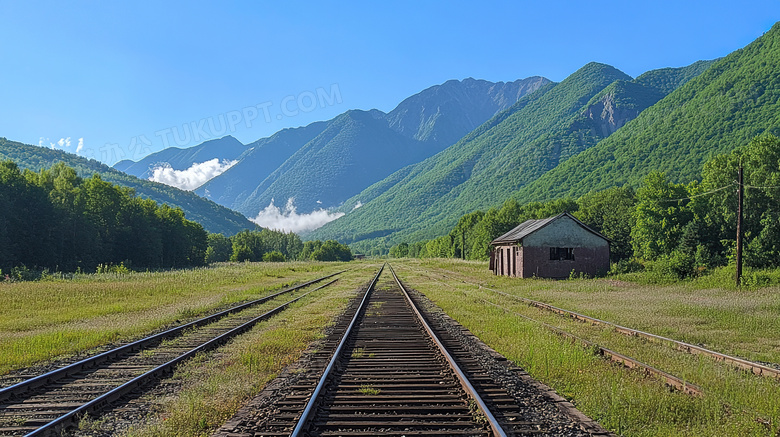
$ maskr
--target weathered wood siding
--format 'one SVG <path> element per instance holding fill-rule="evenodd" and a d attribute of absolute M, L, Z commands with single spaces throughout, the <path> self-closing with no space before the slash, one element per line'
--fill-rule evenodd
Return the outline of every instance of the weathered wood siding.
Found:
<path fill-rule="evenodd" d="M 609 269 L 609 242 L 603 238 L 584 228 L 572 219 L 564 216 L 525 236 L 519 245 L 513 244 L 502 244 L 495 247 L 492 269 L 496 275 L 502 275 L 519 277 L 566 278 L 573 272 L 577 274 L 582 273 L 592 276 L 603 274 Z M 551 248 L 559 248 L 570 249 L 574 259 L 551 259 Z"/>

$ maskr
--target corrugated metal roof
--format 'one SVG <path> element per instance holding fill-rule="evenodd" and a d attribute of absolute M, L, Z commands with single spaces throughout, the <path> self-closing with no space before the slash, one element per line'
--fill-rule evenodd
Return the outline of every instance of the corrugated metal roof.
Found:
<path fill-rule="evenodd" d="M 528 220 L 522 223 L 508 232 L 500 236 L 492 241 L 491 244 L 512 243 L 518 242 L 528 235 L 542 228 L 548 224 L 564 216 L 568 217 L 588 231 L 610 242 L 610 240 L 598 232 L 592 229 L 568 213 L 565 212 L 555 216 L 544 219 L 533 220 L 535 219 Z"/>

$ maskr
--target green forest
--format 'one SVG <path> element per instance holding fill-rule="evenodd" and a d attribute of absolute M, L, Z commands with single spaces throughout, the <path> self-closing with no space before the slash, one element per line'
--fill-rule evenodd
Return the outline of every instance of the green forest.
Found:
<path fill-rule="evenodd" d="M 130 188 L 140 197 L 151 199 L 159 203 L 181 208 L 190 220 L 198 221 L 208 232 L 217 232 L 232 235 L 244 229 L 254 229 L 254 224 L 241 214 L 190 192 L 123 173 L 93 159 L 88 159 L 65 151 L 19 143 L 0 137 L 0 160 L 12 160 L 22 169 L 27 169 L 36 172 L 50 167 L 59 161 L 74 169 L 79 177 L 88 178 L 95 174 L 99 174 L 103 181 Z"/>
<path fill-rule="evenodd" d="M 312 233 L 316 238 L 334 238 L 351 244 L 358 250 L 385 249 L 403 240 L 419 240 L 446 233 L 459 216 L 469 211 L 486 208 L 504 201 L 514 193 L 573 157 L 594 146 L 607 137 L 624 122 L 631 119 L 707 69 L 713 61 L 701 61 L 686 67 L 652 70 L 634 79 L 612 66 L 596 63 L 589 63 L 559 83 L 551 83 L 522 98 L 510 108 L 498 114 L 444 151 L 415 165 L 403 169 L 368 188 L 345 204 L 346 217 L 327 224 Z M 364 209 L 350 210 L 358 200 L 371 206 Z M 615 117 L 604 116 L 606 110 Z"/>
<path fill-rule="evenodd" d="M 318 240 L 303 242 L 297 234 L 264 229 L 259 231 L 242 231 L 231 237 L 227 237 L 221 234 L 209 234 L 205 259 L 206 263 L 231 261 L 236 262 L 248 261 L 253 262 L 281 262 L 291 260 L 329 261 L 351 261 L 352 253 L 348 246 L 339 243 L 333 240 L 323 242 Z"/>
<path fill-rule="evenodd" d="M 105 181 L 98 174 L 85 179 L 78 176 L 75 170 L 60 162 L 49 169 L 36 172 L 21 169 L 11 161 L 3 161 L 0 165 L 0 214 L 0 268 L 5 272 L 15 267 L 44 268 L 53 271 L 95 271 L 99 266 L 122 264 L 136 268 L 174 268 L 202 265 L 207 247 L 207 233 L 200 224 L 186 219 L 181 209 L 157 204 L 154 200 L 139 198 L 131 189 L 117 186 Z"/>
<path fill-rule="evenodd" d="M 713 269 L 733 262 L 736 248 L 737 176 L 739 165 L 744 168 L 744 261 L 746 266 L 754 268 L 774 268 L 780 266 L 780 167 L 780 138 L 770 134 L 764 134 L 729 153 L 715 156 L 705 163 L 700 178 L 686 184 L 672 182 L 663 172 L 649 172 L 636 190 L 629 186 L 613 187 L 588 193 L 578 198 L 522 203 L 516 197 L 505 201 L 502 206 L 463 215 L 447 235 L 419 242 L 397 244 L 390 249 L 392 257 L 455 257 L 476 260 L 488 260 L 491 241 L 526 220 L 545 218 L 567 211 L 611 240 L 612 273 L 620 273 L 645 269 L 670 278 L 680 279 L 702 275 Z"/>
<path fill-rule="evenodd" d="M 347 261 L 353 258 L 349 248 L 334 241 L 309 241 L 304 244 L 296 234 L 269 230 L 244 230 L 229 238 L 220 233 L 210 234 L 199 223 L 186 219 L 183 210 L 137 196 L 134 190 L 109 183 L 96 174 L 88 178 L 80 178 L 75 169 L 60 162 L 50 168 L 38 171 L 22 170 L 12 161 L 1 161 L 0 166 L 0 251 L 0 280 L 25 280 L 39 278 L 42 272 L 121 272 L 131 270 L 182 268 L 198 266 L 221 261 L 279 261 L 303 259 L 325 261 Z"/>
<path fill-rule="evenodd" d="M 661 171 L 670 182 L 686 183 L 701 177 L 704 164 L 719 154 L 726 154 L 765 133 L 780 135 L 780 23 L 747 46 L 717 60 L 695 63 L 685 68 L 652 70 L 632 80 L 616 69 L 600 64 L 590 63 L 557 84 L 550 84 L 519 100 L 513 107 L 499 114 L 438 155 L 388 177 L 345 203 L 345 216 L 313 232 L 314 238 L 335 238 L 367 253 L 383 253 L 397 243 L 422 241 L 446 234 L 465 213 L 490 208 L 514 197 L 521 204 L 567 198 L 577 199 L 591 192 L 626 186 L 638 189 L 650 172 Z M 365 206 L 353 211 L 348 210 L 358 199 Z"/>

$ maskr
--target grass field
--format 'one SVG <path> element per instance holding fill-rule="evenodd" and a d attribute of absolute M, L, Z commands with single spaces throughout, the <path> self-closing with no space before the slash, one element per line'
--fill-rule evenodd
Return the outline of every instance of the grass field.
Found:
<path fill-rule="evenodd" d="M 449 260 L 403 260 L 390 261 L 406 284 L 422 292 L 481 339 L 568 398 L 584 412 L 618 434 L 632 436 L 777 436 L 780 428 L 780 381 L 754 376 L 702 357 L 685 354 L 665 345 L 618 334 L 609 328 L 592 326 L 531 307 L 510 296 L 518 296 L 538 300 L 615 323 L 688 342 L 747 359 L 780 364 L 780 289 L 774 287 L 739 290 L 715 287 L 711 280 L 659 286 L 642 285 L 610 279 L 551 281 L 495 277 L 484 263 Z M 90 275 L 67 281 L 0 284 L 0 373 L 116 341 L 134 338 L 153 330 L 210 312 L 231 303 L 265 295 L 281 287 L 346 268 L 352 268 L 333 286 L 317 292 L 223 348 L 180 366 L 175 375 L 186 389 L 177 396 L 158 401 L 159 415 L 149 423 L 139 424 L 127 434 L 137 436 L 208 435 L 288 364 L 295 360 L 345 306 L 358 287 L 366 283 L 379 266 L 378 260 L 352 263 L 228 264 L 186 271 L 122 275 Z M 549 324 L 683 378 L 701 387 L 705 395 L 699 399 L 670 389 L 654 377 L 610 363 L 586 349 L 561 338 L 539 324 L 519 317 L 518 313 Z"/>
<path fill-rule="evenodd" d="M 540 301 L 626 326 L 666 336 L 751 360 L 780 363 L 780 292 L 776 287 L 737 291 L 691 282 L 665 286 L 645 286 L 607 279 L 559 281 L 497 277 L 482 263 L 451 260 L 393 261 L 394 269 L 411 286 L 422 292 L 481 339 L 574 402 L 576 406 L 611 430 L 626 436 L 776 436 L 780 427 L 780 381 L 748 374 L 704 357 L 685 354 L 668 346 L 618 334 L 609 328 L 592 326 L 537 309 L 491 289 Z M 537 323 L 521 318 L 516 313 L 544 322 L 678 376 L 702 388 L 705 396 L 698 398 L 672 391 L 652 377 L 611 364 L 587 350 L 559 337 Z"/>
<path fill-rule="evenodd" d="M 58 279 L 30 282 L 0 282 L 0 375 L 19 368 L 115 342 L 128 340 L 182 321 L 190 320 L 230 304 L 263 296 L 284 287 L 343 269 L 344 263 L 232 263 L 197 269 L 150 273 L 83 275 L 68 280 Z"/>

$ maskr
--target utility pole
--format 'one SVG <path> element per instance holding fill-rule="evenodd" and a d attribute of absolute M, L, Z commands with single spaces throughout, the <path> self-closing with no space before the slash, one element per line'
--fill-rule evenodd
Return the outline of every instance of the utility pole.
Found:
<path fill-rule="evenodd" d="M 743 181 L 743 169 L 740 163 L 738 171 L 738 200 L 737 223 L 736 250 L 736 286 L 740 287 L 741 283 L 742 267 L 742 242 L 743 210 L 743 197 L 744 192 Z"/>

